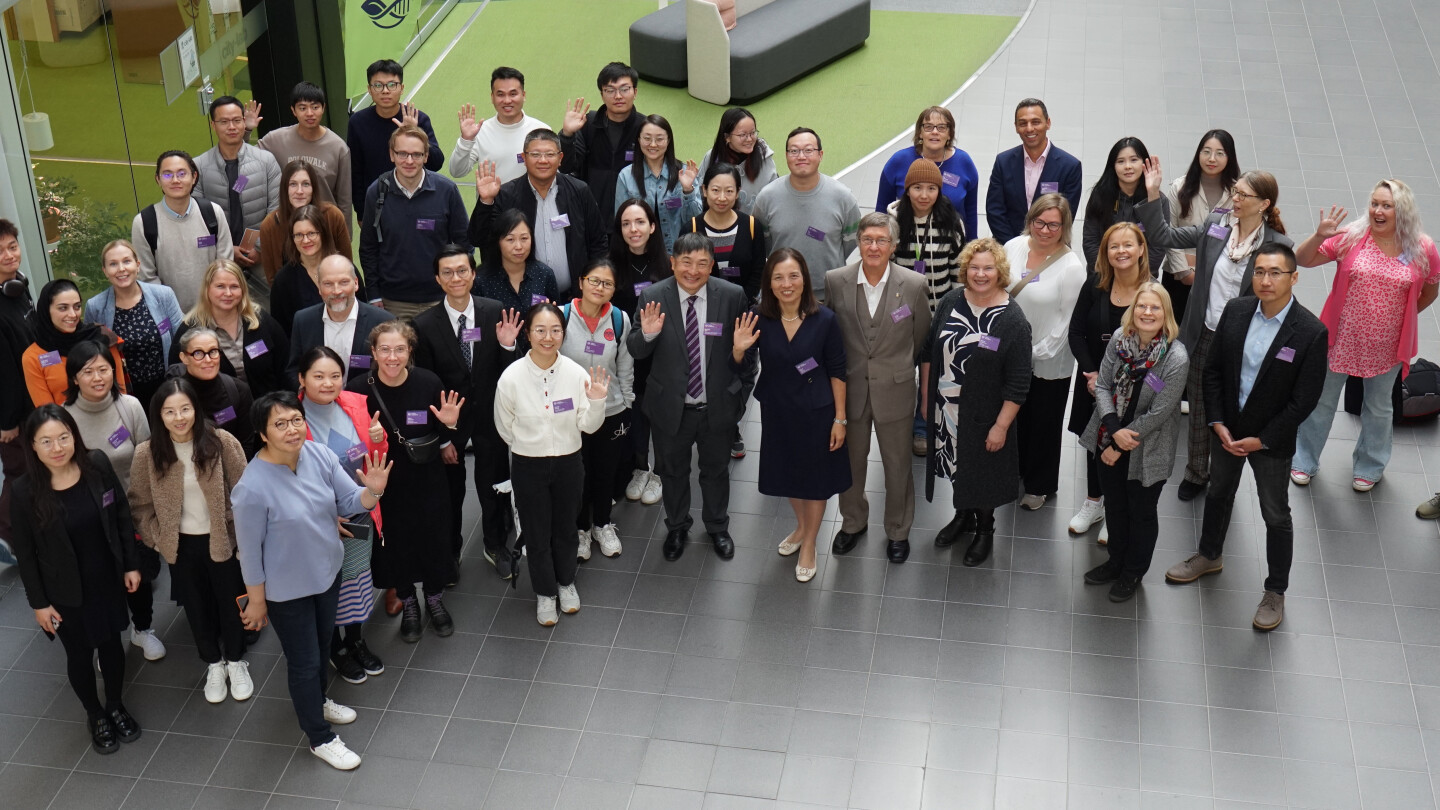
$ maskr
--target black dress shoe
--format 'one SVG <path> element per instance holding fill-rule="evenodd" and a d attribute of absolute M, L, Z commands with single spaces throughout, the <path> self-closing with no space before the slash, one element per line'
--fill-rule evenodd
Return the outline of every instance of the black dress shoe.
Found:
<path fill-rule="evenodd" d="M 1085 584 L 1095 585 L 1111 583 L 1117 580 L 1121 574 L 1120 566 L 1112 560 L 1107 561 L 1093 568 L 1085 573 L 1084 580 Z"/>
<path fill-rule="evenodd" d="M 1206 490 L 1206 483 L 1198 483 L 1185 480 L 1179 485 L 1178 492 L 1178 496 L 1181 501 L 1191 501 Z"/>
<path fill-rule="evenodd" d="M 733 558 L 734 552 L 734 541 L 726 530 L 709 534 L 714 546 L 717 555 L 722 559 L 728 560 Z"/>
<path fill-rule="evenodd" d="M 1135 596 L 1140 584 L 1140 578 L 1134 576 L 1121 574 L 1112 585 L 1108 597 L 1111 602 L 1118 603 L 1127 601 Z"/>
<path fill-rule="evenodd" d="M 687 537 L 687 530 L 681 529 L 675 529 L 668 532 L 663 545 L 663 555 L 665 560 L 670 561 L 678 560 L 682 555 Z"/>
<path fill-rule="evenodd" d="M 886 555 L 890 563 L 904 563 L 908 558 L 910 551 L 910 544 L 908 539 L 887 541 Z"/>
<path fill-rule="evenodd" d="M 832 543 L 832 554 L 839 555 L 843 555 L 851 551 L 858 543 L 860 538 L 867 532 L 864 528 L 859 532 L 852 533 L 843 531 L 838 531 L 835 536 Z"/>
<path fill-rule="evenodd" d="M 140 738 L 142 731 L 138 723 L 122 704 L 107 712 L 112 725 L 118 735 L 120 741 L 124 743 L 130 743 Z"/>
<path fill-rule="evenodd" d="M 981 531 L 977 530 L 971 543 L 964 555 L 963 564 L 967 567 L 975 567 L 988 559 L 993 548 L 994 533 L 992 529 L 988 531 Z"/>
<path fill-rule="evenodd" d="M 92 738 L 92 746 L 97 753 L 103 755 L 113 753 L 119 749 L 120 744 L 118 735 L 108 714 L 89 717 L 89 725 Z"/>
<path fill-rule="evenodd" d="M 976 523 L 976 513 L 971 510 L 960 510 L 952 520 L 937 533 L 934 541 L 935 547 L 944 548 L 953 545 L 961 535 L 974 531 Z"/>

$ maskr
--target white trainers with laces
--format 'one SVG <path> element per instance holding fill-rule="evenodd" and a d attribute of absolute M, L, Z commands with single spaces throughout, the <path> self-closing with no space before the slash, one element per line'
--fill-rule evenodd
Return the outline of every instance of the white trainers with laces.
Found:
<path fill-rule="evenodd" d="M 231 697 L 237 701 L 244 701 L 250 698 L 254 692 L 253 682 L 248 672 L 248 661 L 227 661 L 225 665 L 230 684 L 229 689 Z"/>
<path fill-rule="evenodd" d="M 561 586 L 558 589 L 560 609 L 564 614 L 576 614 L 580 609 L 580 602 L 577 589 L 573 583 L 571 585 Z"/>
<path fill-rule="evenodd" d="M 648 480 L 644 487 L 641 497 L 641 502 L 645 505 L 653 505 L 660 502 L 662 495 L 662 485 L 660 477 L 654 473 L 649 473 Z"/>
<path fill-rule="evenodd" d="M 577 558 L 582 561 L 588 561 L 591 556 L 591 532 L 587 530 L 578 530 Z"/>
<path fill-rule="evenodd" d="M 548 627 L 553 626 L 558 622 L 558 616 L 556 608 L 556 597 L 537 596 L 537 620 L 540 625 Z"/>
<path fill-rule="evenodd" d="M 204 691 L 204 696 L 209 703 L 216 704 L 223 702 L 228 692 L 227 685 L 227 670 L 226 663 L 222 661 L 207 665 L 206 680 Z"/>
<path fill-rule="evenodd" d="M 357 715 L 354 709 L 337 703 L 327 697 L 323 705 L 323 716 L 326 721 L 335 725 L 343 725 L 355 722 Z"/>
<path fill-rule="evenodd" d="M 1080 508 L 1071 520 L 1068 527 L 1070 534 L 1081 534 L 1087 531 L 1095 524 L 1104 520 L 1103 500 L 1095 501 L 1085 499 Z"/>
<path fill-rule="evenodd" d="M 631 501 L 636 501 L 640 500 L 644 489 L 649 481 L 650 474 L 648 470 L 635 470 L 630 481 L 626 486 L 625 493 L 626 498 Z"/>
<path fill-rule="evenodd" d="M 617 527 L 613 522 L 602 526 L 598 526 L 592 529 L 592 536 L 599 545 L 601 554 L 607 557 L 614 557 L 620 554 L 622 550 L 621 542 L 618 537 Z"/>
<path fill-rule="evenodd" d="M 139 647 L 143 650 L 145 659 L 150 662 L 162 659 L 166 656 L 166 649 L 163 643 L 155 634 L 153 628 L 142 631 L 133 631 L 131 641 L 132 645 Z"/>
<path fill-rule="evenodd" d="M 360 756 L 348 748 L 337 735 L 331 741 L 320 746 L 311 748 L 312 753 L 336 769 L 344 771 L 353 770 L 361 764 Z"/>

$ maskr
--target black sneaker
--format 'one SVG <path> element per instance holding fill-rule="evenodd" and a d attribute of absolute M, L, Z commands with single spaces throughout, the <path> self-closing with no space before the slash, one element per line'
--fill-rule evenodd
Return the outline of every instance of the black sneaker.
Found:
<path fill-rule="evenodd" d="M 385 667 L 381 659 L 369 650 L 365 641 L 361 639 L 349 644 L 349 657 L 361 666 L 365 673 L 372 676 L 384 673 Z"/>
<path fill-rule="evenodd" d="M 413 595 L 402 600 L 402 619 L 400 632 L 402 640 L 408 643 L 415 643 L 420 640 L 422 633 L 422 621 L 418 598 Z"/>
<path fill-rule="evenodd" d="M 1095 585 L 1111 583 L 1117 580 L 1120 576 L 1120 566 L 1111 560 L 1107 561 L 1093 568 L 1085 573 L 1084 580 L 1085 584 Z"/>
<path fill-rule="evenodd" d="M 453 634 L 454 630 L 453 621 L 443 603 L 441 594 L 426 596 L 426 608 L 431 620 L 431 627 L 440 637 L 447 637 Z"/>
<path fill-rule="evenodd" d="M 732 443 L 731 454 L 731 459 L 741 459 L 745 457 L 746 453 L 746 449 L 745 444 L 742 438 L 738 438 Z"/>
<path fill-rule="evenodd" d="M 1138 590 L 1141 578 L 1122 574 L 1113 583 L 1109 592 L 1109 601 L 1117 603 L 1124 602 L 1134 597 Z"/>
<path fill-rule="evenodd" d="M 507 548 L 493 549 L 486 547 L 484 551 L 484 559 L 493 566 L 502 580 L 512 580 L 516 575 L 512 553 Z"/>
<path fill-rule="evenodd" d="M 331 650 L 330 661 L 340 676 L 347 682 L 353 684 L 361 684 L 367 680 L 367 673 L 353 656 L 345 652 Z"/>

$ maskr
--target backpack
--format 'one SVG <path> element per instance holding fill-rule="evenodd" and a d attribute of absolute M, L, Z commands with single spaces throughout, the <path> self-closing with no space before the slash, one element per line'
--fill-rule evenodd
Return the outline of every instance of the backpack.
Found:
<path fill-rule="evenodd" d="M 1418 358 L 1409 364 L 1408 374 L 1403 380 L 1397 375 L 1392 393 L 1393 413 L 1393 424 L 1400 424 L 1404 420 L 1424 419 L 1440 415 L 1440 365 L 1422 358 Z M 1363 393 L 1363 378 L 1349 377 L 1344 390 L 1344 411 L 1358 416 L 1362 411 Z"/>
<path fill-rule="evenodd" d="M 623 339 L 623 317 L 619 309 L 612 304 L 611 307 L 611 316 L 612 326 L 617 344 Z M 566 303 L 560 307 L 565 319 L 567 324 L 571 316 L 572 303 Z"/>
<path fill-rule="evenodd" d="M 150 249 L 152 257 L 156 254 L 158 242 L 158 217 L 154 205 L 144 207 L 140 212 L 144 237 Z M 214 204 L 207 200 L 196 199 L 197 205 L 210 237 L 218 237 L 219 226 Z"/>

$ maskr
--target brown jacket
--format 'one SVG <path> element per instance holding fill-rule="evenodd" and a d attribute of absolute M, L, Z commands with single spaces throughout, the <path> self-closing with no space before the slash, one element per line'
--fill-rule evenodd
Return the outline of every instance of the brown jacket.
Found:
<path fill-rule="evenodd" d="M 162 478 L 157 472 L 151 456 L 151 442 L 147 441 L 137 446 L 131 468 L 131 483 L 128 493 L 136 527 L 144 544 L 159 551 L 168 563 L 174 564 L 177 556 L 184 486 L 184 467 L 177 461 Z M 230 494 L 246 467 L 245 451 L 239 440 L 224 430 L 216 430 L 222 446 L 218 464 L 212 464 L 209 470 L 197 469 L 198 482 L 204 495 L 210 515 L 210 553 L 213 561 L 222 562 L 235 555 L 236 539 Z"/>

